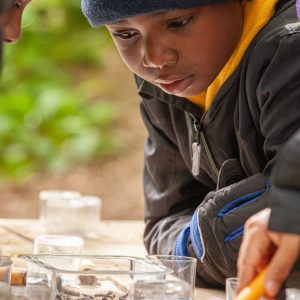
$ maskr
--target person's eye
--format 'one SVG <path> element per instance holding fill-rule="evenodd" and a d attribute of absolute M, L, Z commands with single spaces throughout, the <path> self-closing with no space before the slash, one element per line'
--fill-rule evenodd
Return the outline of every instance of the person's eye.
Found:
<path fill-rule="evenodd" d="M 120 32 L 115 32 L 114 31 L 113 36 L 124 40 L 128 40 L 133 38 L 139 34 L 135 31 L 118 31 Z"/>
<path fill-rule="evenodd" d="M 168 22 L 167 27 L 170 29 L 178 29 L 183 28 L 192 20 L 192 16 L 187 16 L 189 17 L 179 18 L 181 19 L 172 20 Z"/>

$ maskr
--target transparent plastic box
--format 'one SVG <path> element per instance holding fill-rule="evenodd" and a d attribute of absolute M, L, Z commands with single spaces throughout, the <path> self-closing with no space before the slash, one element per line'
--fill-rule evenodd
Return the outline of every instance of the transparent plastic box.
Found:
<path fill-rule="evenodd" d="M 29 297 L 33 295 L 37 296 L 37 293 L 41 293 L 40 299 L 45 295 L 50 299 L 71 299 L 75 300 L 84 299 L 96 299 L 100 300 L 109 299 L 122 300 L 133 299 L 133 289 L 135 281 L 144 280 L 164 280 L 169 270 L 163 266 L 158 265 L 142 258 L 122 256 L 106 256 L 84 255 L 28 255 L 23 257 L 29 262 L 29 266 L 27 274 L 27 292 Z"/>

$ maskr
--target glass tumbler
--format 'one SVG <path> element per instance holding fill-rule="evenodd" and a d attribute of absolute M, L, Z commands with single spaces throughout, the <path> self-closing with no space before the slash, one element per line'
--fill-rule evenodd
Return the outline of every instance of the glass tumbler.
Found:
<path fill-rule="evenodd" d="M 55 234 L 60 234 L 75 235 L 91 237 L 97 235 L 97 227 L 100 221 L 101 205 L 101 198 L 94 196 L 83 196 L 77 197 L 77 196 L 72 198 L 52 199 L 47 201 L 46 206 L 46 226 L 48 233 Z"/>
<path fill-rule="evenodd" d="M 237 277 L 233 277 L 231 278 L 227 278 L 226 281 L 226 300 L 234 300 L 236 295 L 236 290 L 238 279 Z"/>
<path fill-rule="evenodd" d="M 286 296 L 286 300 L 300 300 L 300 289 L 292 288 L 288 288 L 285 290 Z"/>
<path fill-rule="evenodd" d="M 154 263 L 167 267 L 170 271 L 167 276 L 167 280 L 174 280 L 172 281 L 180 280 L 188 283 L 188 284 L 193 295 L 195 285 L 196 267 L 196 259 L 191 257 L 180 256 L 170 255 L 148 255 L 147 258 Z"/>
<path fill-rule="evenodd" d="M 49 201 L 57 201 L 65 199 L 69 199 L 79 197 L 82 195 L 80 193 L 76 191 L 60 190 L 42 190 L 39 194 L 39 218 L 40 222 L 42 225 L 46 225 L 47 211 L 48 200 Z"/>

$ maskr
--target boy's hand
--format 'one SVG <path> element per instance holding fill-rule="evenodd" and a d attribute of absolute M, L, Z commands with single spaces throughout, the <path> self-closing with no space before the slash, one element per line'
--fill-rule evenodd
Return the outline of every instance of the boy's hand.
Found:
<path fill-rule="evenodd" d="M 266 265 L 269 265 L 265 283 L 265 288 L 268 296 L 275 297 L 280 290 L 281 286 L 289 274 L 298 257 L 300 248 L 300 236 L 296 235 L 286 234 L 269 231 L 268 226 L 270 215 L 270 209 L 266 209 L 251 217 L 247 222 L 245 226 L 245 231 L 243 241 L 240 250 L 238 261 L 238 271 L 239 283 L 237 289 L 239 291 L 245 287 Z"/>

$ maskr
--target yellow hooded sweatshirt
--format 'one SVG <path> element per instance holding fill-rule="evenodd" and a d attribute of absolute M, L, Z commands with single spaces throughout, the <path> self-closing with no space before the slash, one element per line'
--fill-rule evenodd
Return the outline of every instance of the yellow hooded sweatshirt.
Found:
<path fill-rule="evenodd" d="M 220 88 L 224 83 L 233 73 L 238 66 L 246 51 L 252 41 L 261 29 L 265 26 L 275 13 L 275 7 L 278 1 L 279 0 L 253 0 L 245 2 L 244 15 L 244 26 L 241 38 L 234 52 L 226 64 L 207 90 L 196 96 L 187 97 L 189 100 L 197 105 L 207 112 L 213 100 L 217 93 Z"/>

